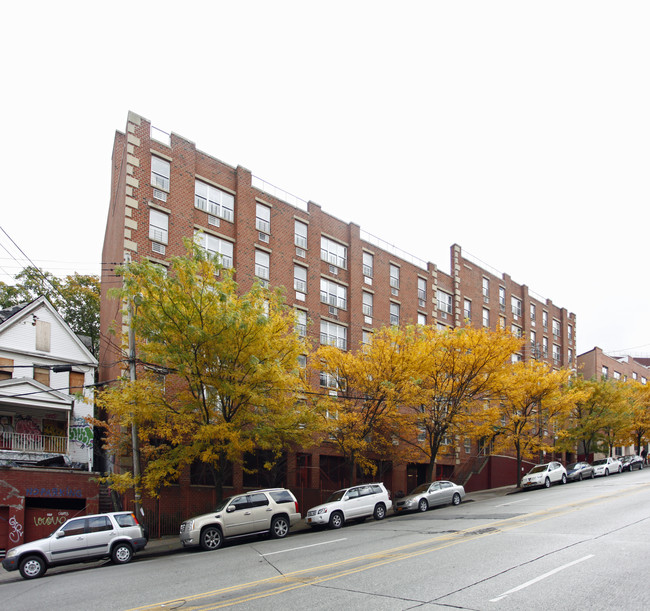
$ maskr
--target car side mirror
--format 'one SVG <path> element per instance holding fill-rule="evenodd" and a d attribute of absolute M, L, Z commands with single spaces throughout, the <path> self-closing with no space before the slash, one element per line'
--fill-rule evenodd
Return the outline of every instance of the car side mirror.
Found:
<path fill-rule="evenodd" d="M 65 532 L 63 531 L 58 531 L 55 536 L 55 538 L 59 539 L 64 537 L 65 536 Z"/>
<path fill-rule="evenodd" d="M 235 511 L 235 506 L 231 505 L 227 507 L 226 510 L 227 513 L 231 513 Z"/>

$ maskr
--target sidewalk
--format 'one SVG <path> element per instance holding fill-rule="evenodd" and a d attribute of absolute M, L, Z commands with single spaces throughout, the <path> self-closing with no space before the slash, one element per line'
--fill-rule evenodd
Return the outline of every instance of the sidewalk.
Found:
<path fill-rule="evenodd" d="M 180 542 L 178 535 L 169 535 L 156 539 L 150 539 L 145 549 L 137 553 L 137 557 L 151 557 L 179 552 L 184 549 Z M 463 502 L 464 503 L 477 501 L 514 494 L 520 490 L 514 485 L 503 487 L 483 490 L 467 493 Z M 291 534 L 308 531 L 309 527 L 304 521 L 304 514 L 303 519 L 291 528 Z M 392 507 L 388 512 L 388 516 L 392 515 Z"/>

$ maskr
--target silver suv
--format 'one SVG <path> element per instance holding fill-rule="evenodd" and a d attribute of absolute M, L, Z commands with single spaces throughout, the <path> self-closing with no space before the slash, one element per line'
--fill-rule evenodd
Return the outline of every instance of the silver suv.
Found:
<path fill-rule="evenodd" d="M 300 521 L 301 515 L 298 510 L 298 501 L 288 489 L 276 489 L 258 490 L 229 497 L 220 502 L 213 512 L 197 516 L 182 523 L 180 529 L 180 541 L 184 547 L 199 546 L 205 550 L 215 550 L 221 547 L 225 539 L 255 534 L 269 534 L 275 538 L 284 538 L 289 532 L 290 527 Z"/>
<path fill-rule="evenodd" d="M 115 512 L 106 514 L 99 514 L 76 517 L 67 521 L 48 537 L 20 545 L 9 550 L 2 562 L 2 566 L 8 571 L 19 570 L 23 578 L 31 579 L 43 576 L 49 567 L 110 557 L 115 564 L 127 564 L 136 552 L 145 548 L 147 541 L 146 533 L 132 512 Z"/>
<path fill-rule="evenodd" d="M 332 494 L 325 503 L 310 509 L 307 513 L 306 521 L 308 525 L 313 527 L 324 526 L 335 529 L 340 527 L 348 520 L 358 519 L 362 520 L 370 516 L 377 520 L 385 518 L 387 508 L 391 506 L 390 495 L 382 483 L 373 483 L 354 486 L 350 488 L 342 489 Z"/>

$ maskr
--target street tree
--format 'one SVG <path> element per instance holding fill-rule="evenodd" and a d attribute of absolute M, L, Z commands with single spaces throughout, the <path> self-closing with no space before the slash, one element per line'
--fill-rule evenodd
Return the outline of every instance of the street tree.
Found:
<path fill-rule="evenodd" d="M 578 390 L 567 385 L 572 374 L 568 369 L 553 370 L 547 363 L 539 361 L 519 362 L 511 365 L 501 392 L 499 407 L 501 424 L 495 430 L 494 447 L 495 451 L 515 451 L 517 464 L 517 487 L 521 482 L 522 459 L 533 459 L 539 453 L 554 450 L 555 437 L 554 431 L 560 432 L 560 426 L 564 424 L 569 416 L 572 408 L 582 397 Z"/>
<path fill-rule="evenodd" d="M 629 388 L 630 410 L 630 422 L 625 432 L 630 440 L 634 445 L 639 456 L 642 451 L 642 446 L 646 444 L 650 439 L 650 386 L 642 384 L 637 381 L 628 381 Z"/>
<path fill-rule="evenodd" d="M 467 327 L 444 330 L 439 330 L 432 326 L 419 326 L 417 330 L 414 346 L 414 355 L 417 366 L 417 393 L 406 407 L 411 427 L 402 439 L 414 449 L 418 459 L 425 457 L 428 463 L 426 476 L 429 481 L 434 478 L 436 460 L 446 441 L 458 436 L 477 437 L 482 435 L 489 420 L 489 413 L 484 410 L 485 403 L 501 388 L 502 380 L 508 369 L 512 356 L 521 346 L 522 342 L 507 330 Z"/>
<path fill-rule="evenodd" d="M 132 263 L 122 270 L 124 285 L 118 296 L 132 305 L 132 327 L 137 338 L 138 360 L 148 373 L 139 373 L 136 381 L 123 382 L 103 394 L 99 401 L 107 413 L 108 446 L 115 448 L 130 441 L 123 436 L 124 425 L 136 424 L 144 463 L 143 484 L 149 493 L 156 496 L 161 487 L 174 482 L 183 469 L 195 463 L 203 463 L 212 474 L 217 496 L 222 498 L 224 473 L 228 463 L 241 462 L 245 452 L 265 449 L 276 456 L 296 444 L 306 448 L 311 444 L 316 420 L 307 402 L 301 399 L 307 389 L 304 373 L 299 366 L 299 357 L 309 349 L 294 330 L 294 311 L 284 304 L 281 294 L 257 284 L 247 293 L 240 295 L 231 271 L 222 267 L 217 259 L 191 243 L 186 256 L 173 258 L 168 271 L 149 263 Z M 122 476 L 122 485 L 133 485 L 132 473 Z"/>
<path fill-rule="evenodd" d="M 364 473 L 374 473 L 376 466 L 374 458 L 394 452 L 405 421 L 399 406 L 409 401 L 414 393 L 414 377 L 417 373 L 413 344 L 416 332 L 414 327 L 393 327 L 382 328 L 373 333 L 371 342 L 356 351 L 344 351 L 335 346 L 324 345 L 316 353 L 314 361 L 320 369 L 321 385 L 330 389 L 321 397 L 319 413 L 323 419 L 324 441 L 334 444 L 346 462 L 351 482 L 358 466 Z"/>

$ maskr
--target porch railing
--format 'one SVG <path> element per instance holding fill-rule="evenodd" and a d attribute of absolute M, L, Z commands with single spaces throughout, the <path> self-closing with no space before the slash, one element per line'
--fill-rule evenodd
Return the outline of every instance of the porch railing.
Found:
<path fill-rule="evenodd" d="M 68 454 L 68 437 L 56 436 L 41 435 L 33 433 L 25 434 L 10 432 L 0 432 L 0 450 L 9 450 L 28 453 L 43 453 Z"/>

